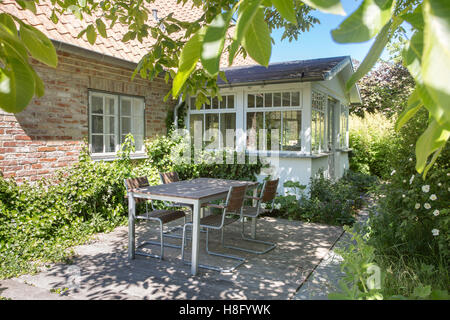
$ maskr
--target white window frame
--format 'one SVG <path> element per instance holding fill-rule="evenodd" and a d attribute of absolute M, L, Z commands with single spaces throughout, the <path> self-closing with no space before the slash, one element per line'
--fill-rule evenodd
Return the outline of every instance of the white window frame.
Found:
<path fill-rule="evenodd" d="M 280 145 L 282 148 L 283 134 L 283 112 L 288 111 L 301 111 L 302 117 L 304 117 L 303 98 L 303 92 L 301 88 L 297 87 L 287 87 L 285 88 L 271 88 L 259 90 L 250 90 L 244 92 L 244 128 L 246 135 L 245 141 L 245 146 L 246 150 L 253 152 L 262 152 L 273 151 L 271 150 L 267 150 L 267 141 L 264 141 L 265 150 L 249 150 L 247 144 L 247 117 L 248 113 L 263 112 L 263 124 L 265 129 L 266 119 L 265 112 L 272 112 L 276 111 L 281 112 L 281 124 L 280 141 Z M 273 107 L 274 93 L 281 93 L 281 102 L 283 92 L 299 92 L 299 106 L 292 106 L 292 95 L 290 95 L 290 106 L 283 106 Z M 263 107 L 256 107 L 256 99 L 254 107 L 248 107 L 248 95 L 253 95 L 260 94 L 264 95 L 263 103 Z M 265 107 L 265 93 L 272 93 L 272 107 Z M 293 150 L 278 150 L 279 152 L 296 154 L 301 153 L 305 153 L 302 146 L 301 149 L 297 151 Z M 300 141 L 303 139 L 302 134 L 304 129 L 301 121 L 300 136 Z"/>
<path fill-rule="evenodd" d="M 329 95 L 321 91 L 316 89 L 312 89 L 311 92 L 311 121 L 310 125 L 311 139 L 310 138 L 311 143 L 310 150 L 311 150 L 311 154 L 319 154 L 323 152 L 328 152 L 327 130 L 328 126 L 328 101 Z M 312 140 L 313 134 L 312 129 L 313 115 L 312 117 L 313 111 L 317 112 L 322 113 L 322 114 L 324 118 L 324 127 L 323 134 L 324 132 L 323 141 L 323 145 L 319 143 L 319 148 L 316 150 L 313 149 Z M 322 109 L 317 108 L 313 107 L 313 97 L 314 93 L 316 93 L 322 95 L 324 100 L 324 104 Z"/>
<path fill-rule="evenodd" d="M 188 130 L 190 129 L 190 125 L 191 115 L 199 115 L 197 114 L 203 115 L 202 130 L 202 138 L 205 134 L 206 114 L 217 114 L 219 117 L 219 150 L 223 149 L 225 148 L 224 141 L 227 137 L 222 137 L 221 132 L 221 114 L 235 114 L 235 127 L 237 131 L 237 125 L 236 127 L 237 122 L 236 93 L 224 93 L 220 95 L 223 97 L 228 96 L 233 96 L 234 103 L 233 108 L 228 108 L 228 99 L 227 102 L 227 108 L 222 108 L 212 109 L 212 102 L 209 109 L 205 109 L 205 105 L 204 104 L 200 110 L 196 109 L 191 109 L 192 99 L 195 99 L 195 96 L 191 96 L 188 101 L 187 124 Z M 208 148 L 205 150 L 212 151 L 217 151 L 217 149 Z M 234 151 L 237 148 L 236 143 L 234 146 Z"/>
<path fill-rule="evenodd" d="M 146 106 L 144 97 L 124 94 L 107 92 L 98 90 L 88 90 L 88 97 L 89 105 L 88 120 L 89 128 L 88 132 L 89 150 L 90 154 L 96 159 L 114 159 L 120 148 L 122 136 L 121 119 L 121 102 L 122 98 L 138 99 L 142 100 L 143 106 L 142 124 L 143 126 L 143 140 L 145 140 L 145 110 Z M 105 152 L 106 141 L 105 136 L 109 135 L 104 133 L 100 134 L 92 133 L 93 126 L 92 121 L 92 116 L 97 114 L 92 112 L 92 96 L 103 97 L 103 106 L 105 106 L 105 97 L 114 98 L 115 102 L 115 108 L 114 121 L 115 127 L 114 132 L 115 140 L 115 148 L 114 152 Z M 103 152 L 93 152 L 92 141 L 92 135 L 103 135 Z M 145 156 L 145 147 L 143 142 L 142 150 L 137 150 L 132 156 L 139 157 Z M 133 114 L 133 107 L 131 107 L 131 114 L 130 129 L 132 133 L 134 131 Z M 104 128 L 106 119 L 105 114 L 102 114 L 103 118 Z"/>

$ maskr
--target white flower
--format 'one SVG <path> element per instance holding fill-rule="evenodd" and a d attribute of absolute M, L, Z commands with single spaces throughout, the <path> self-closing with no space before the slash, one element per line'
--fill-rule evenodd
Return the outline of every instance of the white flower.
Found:
<path fill-rule="evenodd" d="M 404 178 L 403 183 L 406 183 L 406 179 L 405 180 Z"/>
<path fill-rule="evenodd" d="M 438 183 L 439 188 L 441 185 L 442 187 L 442 183 Z"/>
<path fill-rule="evenodd" d="M 261 203 L 260 206 L 262 209 L 266 209 L 266 203 Z"/>
<path fill-rule="evenodd" d="M 280 203 L 276 203 L 274 206 L 275 209 L 280 210 L 281 208 L 281 204 Z"/>
<path fill-rule="evenodd" d="M 420 204 L 418 203 L 415 204 L 415 209 L 419 209 L 420 208 Z"/>
<path fill-rule="evenodd" d="M 428 193 L 430 190 L 430 186 L 428 185 L 424 185 L 423 187 L 422 185 L 422 190 L 424 193 Z"/>
<path fill-rule="evenodd" d="M 447 173 L 447 176 L 450 176 L 450 173 Z"/>
<path fill-rule="evenodd" d="M 431 207 L 432 206 L 428 203 L 425 203 L 424 206 L 425 209 L 430 209 Z"/>
<path fill-rule="evenodd" d="M 434 229 L 430 232 L 432 232 L 433 236 L 438 236 L 439 234 L 439 230 L 438 229 Z"/>
<path fill-rule="evenodd" d="M 430 197 L 430 200 L 435 201 L 437 198 L 438 197 L 434 194 L 433 193 Z"/>
<path fill-rule="evenodd" d="M 395 174 L 396 172 L 395 168 L 391 173 L 391 176 Z"/>
<path fill-rule="evenodd" d="M 438 211 L 440 210 L 435 209 L 437 210 L 434 210 L 433 214 L 434 216 L 438 216 L 440 212 Z"/>
<path fill-rule="evenodd" d="M 405 198 L 405 194 L 403 194 L 402 197 Z"/>
<path fill-rule="evenodd" d="M 410 186 L 411 185 L 413 181 L 415 176 L 413 174 L 409 181 Z"/>
<path fill-rule="evenodd" d="M 412 161 L 412 158 L 407 159 L 410 161 Z"/>

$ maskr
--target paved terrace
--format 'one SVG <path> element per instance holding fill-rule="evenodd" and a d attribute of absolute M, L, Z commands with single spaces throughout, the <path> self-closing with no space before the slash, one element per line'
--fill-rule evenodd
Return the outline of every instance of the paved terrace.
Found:
<path fill-rule="evenodd" d="M 342 228 L 310 223 L 265 217 L 258 220 L 258 237 L 278 243 L 278 247 L 262 256 L 223 248 L 219 244 L 220 232 L 210 232 L 210 250 L 226 252 L 245 257 L 247 262 L 231 273 L 225 274 L 200 268 L 197 276 L 190 275 L 190 266 L 182 263 L 180 249 L 165 248 L 165 258 L 162 262 L 154 258 L 139 256 L 130 262 L 127 258 L 127 227 L 118 227 L 112 233 L 96 235 L 90 243 L 73 248 L 76 254 L 71 264 L 58 264 L 44 267 L 41 273 L 33 275 L 26 275 L 0 283 L 0 295 L 18 299 L 42 299 L 46 298 L 65 299 L 253 299 L 292 299 L 300 286 L 328 253 L 330 249 L 343 233 Z M 240 243 L 240 223 L 235 223 L 225 228 L 225 243 L 261 249 L 261 244 Z M 141 241 L 151 239 L 156 240 L 158 232 L 155 224 L 140 223 L 136 226 L 137 244 Z M 200 262 L 225 266 L 235 261 L 217 257 L 207 256 L 205 250 L 205 233 L 201 233 Z M 167 242 L 180 244 L 181 240 L 167 238 Z M 159 246 L 150 246 L 148 250 L 159 250 Z M 18 297 L 14 293 L 14 288 L 22 293 Z M 187 257 L 190 258 L 190 246 L 187 246 Z M 50 292 L 61 292 L 62 294 L 44 294 Z M 30 293 L 24 296 L 24 290 Z"/>

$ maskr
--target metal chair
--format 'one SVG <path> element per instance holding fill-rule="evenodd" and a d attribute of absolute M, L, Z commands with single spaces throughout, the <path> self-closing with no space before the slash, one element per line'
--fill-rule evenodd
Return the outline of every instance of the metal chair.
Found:
<path fill-rule="evenodd" d="M 236 217 L 232 218 L 227 217 L 227 214 L 233 212 L 237 214 L 241 214 L 242 208 L 244 202 L 247 185 L 241 186 L 230 187 L 225 204 L 216 204 L 208 203 L 203 205 L 203 207 L 209 207 L 222 209 L 222 214 L 212 214 L 200 219 L 200 227 L 206 229 L 206 252 L 211 255 L 222 257 L 239 261 L 239 262 L 228 269 L 211 265 L 199 264 L 200 267 L 221 272 L 231 272 L 245 262 L 245 259 L 241 257 L 211 251 L 208 246 L 209 242 L 209 230 L 223 230 L 224 226 L 236 221 L 240 218 Z M 189 264 L 191 263 L 184 260 L 185 239 L 187 227 L 192 226 L 192 222 L 188 222 L 183 226 L 182 257 L 182 262 Z"/>
<path fill-rule="evenodd" d="M 168 223 L 177 219 L 184 218 L 184 222 L 186 222 L 186 218 L 184 212 L 180 210 L 155 210 L 151 202 L 152 211 L 148 211 L 148 200 L 141 198 L 135 198 L 136 203 L 145 202 L 145 215 L 136 215 L 134 219 L 140 220 L 155 221 L 159 223 L 160 229 L 160 242 L 152 241 L 144 241 L 143 243 L 136 247 L 136 249 L 148 244 L 155 245 L 160 245 L 161 255 L 152 254 L 136 250 L 135 254 L 139 255 L 148 256 L 156 258 L 163 259 L 164 251 L 164 246 L 175 248 L 180 248 L 182 247 L 177 245 L 171 244 L 164 244 L 164 237 L 170 237 L 175 238 L 174 236 L 170 235 L 164 233 L 164 224 Z M 134 189 L 141 188 L 149 186 L 149 183 L 147 177 L 140 177 L 134 178 L 124 179 L 124 183 L 128 194 L 128 192 Z"/>
<path fill-rule="evenodd" d="M 263 254 L 268 252 L 275 248 L 277 244 L 267 241 L 259 240 L 251 238 L 247 238 L 245 235 L 245 218 L 252 218 L 256 219 L 262 213 L 266 211 L 265 209 L 261 208 L 261 203 L 266 202 L 271 202 L 271 208 L 270 213 L 273 209 L 274 201 L 277 191 L 279 179 L 274 180 L 269 180 L 264 182 L 261 192 L 259 197 L 247 196 L 245 197 L 251 199 L 256 200 L 256 206 L 244 206 L 242 209 L 242 226 L 241 235 L 243 240 L 250 242 L 264 244 L 270 246 L 265 250 L 259 251 L 240 247 L 225 245 L 224 244 L 223 229 L 222 232 L 222 245 L 227 248 L 235 249 L 251 253 L 258 254 Z"/>

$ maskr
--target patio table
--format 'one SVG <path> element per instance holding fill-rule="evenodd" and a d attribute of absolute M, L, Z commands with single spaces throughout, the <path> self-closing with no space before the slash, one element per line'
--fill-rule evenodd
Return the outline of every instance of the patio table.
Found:
<path fill-rule="evenodd" d="M 230 180 L 210 178 L 199 178 L 191 180 L 186 180 L 172 183 L 146 187 L 137 189 L 129 190 L 128 195 L 129 210 L 128 259 L 135 259 L 135 198 L 142 198 L 152 200 L 159 200 L 173 202 L 184 203 L 193 205 L 193 221 L 191 271 L 192 275 L 196 275 L 198 270 L 200 223 L 200 213 L 202 204 L 216 200 L 226 198 L 228 191 L 231 186 L 236 186 L 247 185 L 249 189 L 254 188 L 254 194 L 256 197 L 256 188 L 259 182 Z M 256 219 L 252 219 L 252 238 L 255 234 Z"/>

